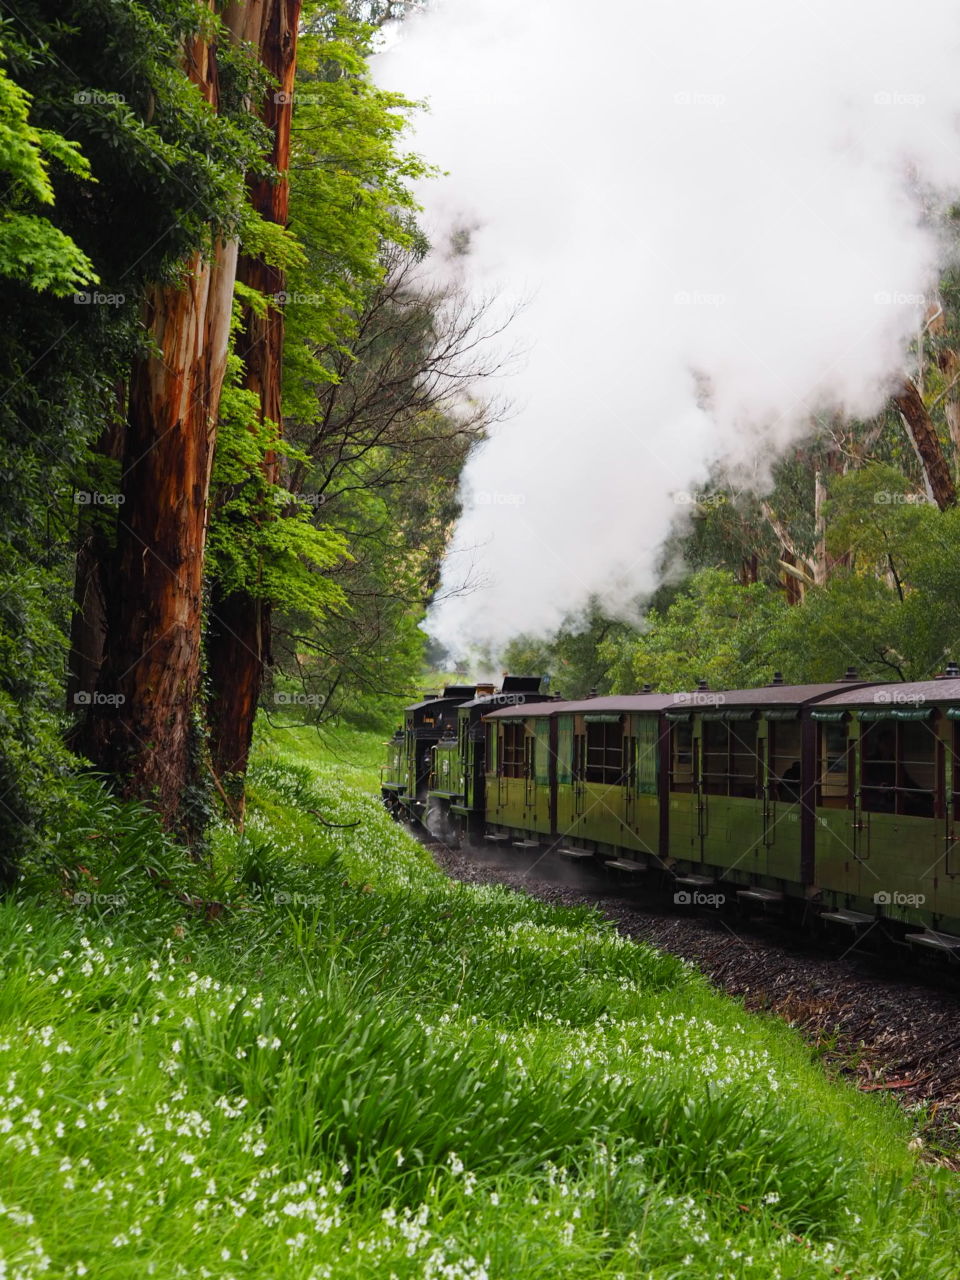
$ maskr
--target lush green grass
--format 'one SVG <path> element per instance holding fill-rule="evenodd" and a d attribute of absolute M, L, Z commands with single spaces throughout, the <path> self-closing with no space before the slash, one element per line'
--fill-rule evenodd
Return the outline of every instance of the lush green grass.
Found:
<path fill-rule="evenodd" d="M 288 730 L 272 740 L 310 765 L 258 753 L 245 834 L 217 829 L 213 870 L 195 866 L 157 835 L 149 817 L 90 790 L 86 831 L 73 830 L 0 913 L 0 1235 L 7 1276 L 340 1278 L 625 1277 L 858 1277 L 953 1280 L 960 1272 L 954 1176 L 919 1166 L 896 1108 L 826 1081 L 797 1035 L 779 1023 L 748 1016 L 678 960 L 623 940 L 588 910 L 558 911 L 504 891 L 451 885 L 366 790 L 379 762 L 380 742 L 334 742 L 333 752 L 356 746 L 357 768 L 320 751 L 309 731 Z"/>

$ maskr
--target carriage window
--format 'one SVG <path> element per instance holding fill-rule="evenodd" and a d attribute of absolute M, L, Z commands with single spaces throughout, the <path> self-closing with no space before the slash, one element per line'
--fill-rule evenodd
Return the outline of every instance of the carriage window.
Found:
<path fill-rule="evenodd" d="M 898 812 L 905 814 L 930 817 L 934 816 L 937 772 L 937 739 L 931 724 L 925 720 L 900 723 L 899 745 Z"/>
<path fill-rule="evenodd" d="M 587 782 L 621 785 L 623 781 L 624 760 L 623 743 L 623 725 L 619 722 L 614 723 L 586 723 L 586 763 L 585 778 Z"/>
<path fill-rule="evenodd" d="M 703 787 L 707 794 L 753 798 L 757 793 L 758 768 L 757 745 L 757 723 L 752 721 L 705 721 L 703 727 Z"/>
<path fill-rule="evenodd" d="M 819 771 L 818 804 L 828 807 L 849 807 L 849 765 L 851 756 L 845 723 L 821 724 L 819 731 Z"/>
<path fill-rule="evenodd" d="M 726 795 L 728 790 L 730 734 L 729 725 L 722 721 L 705 721 L 703 725 L 703 787 L 706 794 Z"/>
<path fill-rule="evenodd" d="M 525 776 L 526 768 L 525 741 L 525 726 L 521 723 L 505 722 L 502 727 L 500 766 L 500 772 L 503 777 L 520 778 Z"/>
<path fill-rule="evenodd" d="M 754 798 L 757 794 L 758 772 L 757 737 L 757 725 L 755 721 L 739 721 L 730 725 L 730 747 L 729 792 L 731 796 L 747 797 Z"/>
<path fill-rule="evenodd" d="M 670 790 L 675 792 L 690 793 L 693 789 L 693 735 L 692 726 L 688 723 L 673 723 L 670 727 Z"/>
<path fill-rule="evenodd" d="M 925 722 L 900 722 L 882 720 L 866 725 L 861 738 L 861 802 L 864 809 L 871 812 L 933 817 L 935 806 L 936 739 L 930 725 Z"/>
<path fill-rule="evenodd" d="M 801 791 L 801 726 L 799 721 L 775 721 L 768 724 L 771 798 L 793 804 L 799 802 Z"/>

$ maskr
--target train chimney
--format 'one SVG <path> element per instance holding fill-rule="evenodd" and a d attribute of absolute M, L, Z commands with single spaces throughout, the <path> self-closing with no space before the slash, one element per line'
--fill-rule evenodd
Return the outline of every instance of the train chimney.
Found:
<path fill-rule="evenodd" d="M 772 686 L 782 686 L 784 682 L 783 676 L 781 671 L 774 671 L 771 683 Z"/>
<path fill-rule="evenodd" d="M 844 675 L 840 678 L 842 682 L 856 681 L 860 679 L 857 667 L 851 665 L 847 667 Z"/>

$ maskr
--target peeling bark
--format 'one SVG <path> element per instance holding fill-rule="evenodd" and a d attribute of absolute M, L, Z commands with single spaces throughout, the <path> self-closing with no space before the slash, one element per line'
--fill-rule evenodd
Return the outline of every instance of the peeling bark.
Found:
<path fill-rule="evenodd" d="M 957 493 L 955 484 L 935 427 L 931 419 L 917 387 L 911 379 L 904 379 L 903 383 L 893 394 L 892 398 L 900 412 L 907 431 L 921 464 L 930 495 L 941 510 L 957 504 Z"/>
<path fill-rule="evenodd" d="M 100 696 L 115 700 L 93 708 L 91 739 L 95 761 L 121 777 L 125 792 L 153 800 L 166 820 L 189 831 L 195 824 L 183 809 L 183 791 L 193 780 L 192 720 L 199 694 L 203 563 L 210 475 L 220 394 L 225 373 L 237 246 L 221 243 L 209 262 L 195 256 L 184 274 L 183 287 L 154 287 L 148 299 L 146 322 L 157 351 L 139 360 L 132 371 L 123 462 L 125 499 L 118 527 L 117 578 L 123 589 L 111 604 L 110 641 L 99 685 Z"/>
<path fill-rule="evenodd" d="M 253 733 L 254 720 L 266 666 L 270 661 L 271 605 L 245 590 L 224 596 L 214 583 L 207 648 L 211 692 L 210 713 L 211 749 L 215 768 L 219 774 L 245 774 Z M 296 64 L 296 46 L 301 0 L 267 0 L 258 7 L 258 38 L 261 63 L 277 82 L 278 91 L 268 93 L 262 116 L 272 135 L 271 162 L 280 175 L 280 180 L 256 179 L 249 183 L 251 204 L 265 220 L 285 227 L 288 221 L 289 187 L 287 176 Z M 284 312 L 281 305 L 270 306 L 262 317 L 246 307 L 236 349 L 244 362 L 244 386 L 258 396 L 260 422 L 270 421 L 279 429 L 282 423 L 281 380 L 284 333 Z M 276 297 L 286 286 L 283 272 L 259 258 L 240 257 L 237 279 L 268 297 Z M 264 458 L 263 471 L 268 484 L 277 483 L 278 459 L 272 451 Z M 263 519 L 276 518 L 271 512 L 264 512 Z M 227 22 L 236 10 L 228 10 Z"/>

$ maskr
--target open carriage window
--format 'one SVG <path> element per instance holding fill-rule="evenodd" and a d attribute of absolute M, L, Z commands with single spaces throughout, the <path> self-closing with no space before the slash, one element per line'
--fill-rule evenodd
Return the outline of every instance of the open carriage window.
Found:
<path fill-rule="evenodd" d="M 801 725 L 798 721 L 772 721 L 768 724 L 770 785 L 771 799 L 793 804 L 798 803 L 801 795 Z"/>
<path fill-rule="evenodd" d="M 586 723 L 586 759 L 585 778 L 587 782 L 619 785 L 623 784 L 624 768 L 624 739 L 622 722 L 618 719 L 612 722 Z"/>
<path fill-rule="evenodd" d="M 500 762 L 500 772 L 503 777 L 514 778 L 523 778 L 526 774 L 526 768 L 525 727 L 522 722 L 505 722 L 502 727 Z"/>
<path fill-rule="evenodd" d="M 728 795 L 754 799 L 758 793 L 759 763 L 757 749 L 757 721 L 734 721 L 729 728 L 730 756 Z"/>
<path fill-rule="evenodd" d="M 726 795 L 728 791 L 730 728 L 725 721 L 704 721 L 702 741 L 703 761 L 703 789 L 707 794 Z"/>
<path fill-rule="evenodd" d="M 937 741 L 931 725 L 926 721 L 910 721 L 878 720 L 864 726 L 861 738 L 861 802 L 864 809 L 870 812 L 932 817 L 935 812 Z"/>
<path fill-rule="evenodd" d="M 692 725 L 688 722 L 677 722 L 670 725 L 670 773 L 669 784 L 671 792 L 688 793 L 693 791 L 694 778 L 693 759 L 693 734 Z"/>
<path fill-rule="evenodd" d="M 818 761 L 818 804 L 825 807 L 844 808 L 850 806 L 850 764 L 852 757 L 845 721 L 839 721 L 835 723 L 824 723 L 819 726 Z"/>
<path fill-rule="evenodd" d="M 708 794 L 733 796 L 751 798 L 756 796 L 758 784 L 757 723 L 752 720 L 705 720 L 703 726 L 703 789 Z"/>

